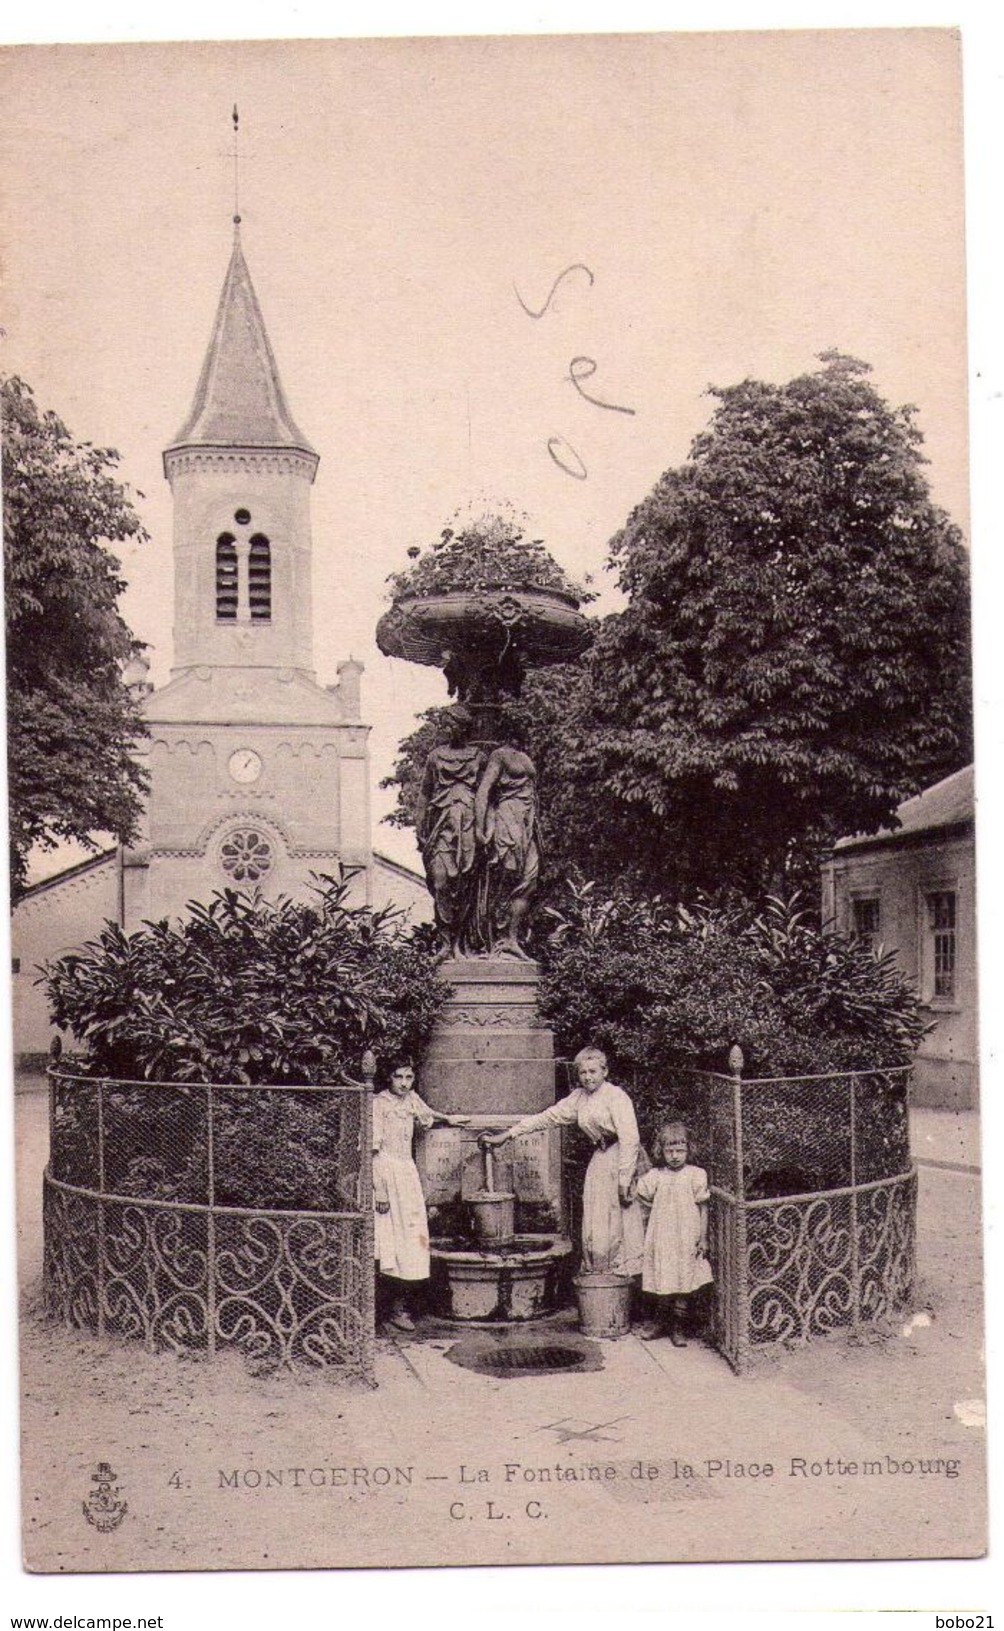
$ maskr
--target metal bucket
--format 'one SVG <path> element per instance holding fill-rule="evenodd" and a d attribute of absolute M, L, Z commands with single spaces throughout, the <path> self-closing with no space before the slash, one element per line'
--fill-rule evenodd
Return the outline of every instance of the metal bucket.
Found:
<path fill-rule="evenodd" d="M 587 1337 L 614 1338 L 629 1334 L 632 1286 L 630 1278 L 608 1272 L 584 1272 L 574 1278 L 573 1282 L 579 1311 L 579 1328 Z"/>
<path fill-rule="evenodd" d="M 470 1198 L 468 1203 L 471 1209 L 476 1237 L 481 1244 L 489 1244 L 510 1241 L 515 1233 L 515 1194 L 501 1193 L 484 1193 Z"/>

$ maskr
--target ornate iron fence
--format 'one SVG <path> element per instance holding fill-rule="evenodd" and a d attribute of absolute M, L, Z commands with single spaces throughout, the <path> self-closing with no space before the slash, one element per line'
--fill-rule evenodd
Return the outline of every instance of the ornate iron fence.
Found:
<path fill-rule="evenodd" d="M 143 1341 L 148 1349 L 199 1350 L 212 1357 L 220 1346 L 235 1346 L 263 1367 L 319 1365 L 372 1382 L 374 1334 L 373 1224 L 371 1162 L 372 1072 L 366 1059 L 363 1082 L 316 1086 L 176 1084 L 93 1079 L 50 1069 L 50 1159 L 44 1180 L 44 1289 L 47 1309 L 70 1325 Z"/>
<path fill-rule="evenodd" d="M 715 1273 L 714 1326 L 717 1345 L 736 1370 L 743 1370 L 759 1353 L 843 1329 L 853 1332 L 902 1315 L 910 1306 L 915 1278 L 916 1174 L 909 1155 L 908 1068 L 790 1078 L 743 1080 L 741 1052 L 733 1049 L 729 1075 L 695 1073 L 695 1142 L 708 1167 L 711 1190 L 711 1254 Z"/>

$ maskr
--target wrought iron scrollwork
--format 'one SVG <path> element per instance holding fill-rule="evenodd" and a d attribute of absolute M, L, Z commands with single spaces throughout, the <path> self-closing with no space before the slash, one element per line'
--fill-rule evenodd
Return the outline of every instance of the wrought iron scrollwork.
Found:
<path fill-rule="evenodd" d="M 53 1156 L 44 1182 L 45 1294 L 49 1312 L 71 1325 L 142 1342 L 149 1349 L 214 1353 L 218 1346 L 236 1346 L 261 1367 L 323 1366 L 372 1380 L 373 1330 L 372 1206 L 369 1179 L 369 1085 L 290 1090 L 317 1093 L 329 1114 L 334 1173 L 329 1210 L 276 1210 L 214 1204 L 215 1185 L 211 1141 L 213 1098 L 287 1090 L 238 1088 L 194 1090 L 188 1137 L 179 1156 L 189 1185 L 193 1171 L 204 1175 L 205 1193 L 198 1201 L 165 1199 L 159 1194 L 115 1194 L 99 1187 L 110 1108 L 123 1084 L 53 1081 Z M 150 1162 L 151 1181 L 162 1182 L 162 1164 Z M 192 1166 L 192 1149 L 202 1138 L 208 1145 Z M 156 1093 L 160 1084 L 127 1084 L 131 1091 L 140 1086 Z"/>

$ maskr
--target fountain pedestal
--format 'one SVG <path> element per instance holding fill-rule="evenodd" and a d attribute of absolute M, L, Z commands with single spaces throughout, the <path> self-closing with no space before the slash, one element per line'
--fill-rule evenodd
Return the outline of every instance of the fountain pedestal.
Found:
<path fill-rule="evenodd" d="M 431 1129 L 416 1152 L 433 1230 L 455 1238 L 432 1240 L 433 1269 L 447 1273 L 454 1317 L 485 1318 L 488 1305 L 503 1318 L 529 1318 L 513 1289 L 522 1278 L 519 1266 L 544 1253 L 549 1263 L 532 1270 L 549 1289 L 526 1298 L 527 1307 L 556 1297 L 554 1259 L 567 1257 L 559 1132 L 550 1130 L 499 1151 L 495 1174 L 486 1174 L 477 1133 L 546 1109 L 556 1100 L 553 1036 L 538 1014 L 538 967 L 523 953 L 541 865 L 537 767 L 526 748 L 524 725 L 510 712 L 528 670 L 577 659 L 591 642 L 592 629 L 579 608 L 583 595 L 514 514 L 487 513 L 449 525 L 429 550 L 409 549 L 414 565 L 394 576 L 394 600 L 377 627 L 377 644 L 386 655 L 441 668 L 458 703 L 448 711 L 414 788 L 413 812 L 441 946 L 451 954 L 440 970 L 454 990 L 429 1043 L 417 1081 L 420 1093 L 438 1111 L 473 1118 L 468 1130 Z M 513 1193 L 516 1239 L 475 1252 L 470 1201 L 487 1190 Z M 477 1299 L 461 1293 L 471 1257 L 483 1283 L 479 1314 L 470 1311 Z"/>
<path fill-rule="evenodd" d="M 538 1015 L 539 970 L 535 962 L 500 958 L 470 958 L 445 961 L 440 972 L 454 989 L 429 1043 L 419 1073 L 418 1092 L 434 1109 L 472 1117 L 469 1127 L 432 1129 L 420 1139 L 416 1156 L 432 1221 L 434 1278 L 439 1281 L 447 1308 L 458 1319 L 530 1319 L 552 1308 L 560 1286 L 557 1271 L 571 1251 L 566 1235 L 559 1131 L 536 1132 L 494 1151 L 494 1189 L 516 1196 L 515 1240 L 477 1246 L 454 1235 L 470 1218 L 470 1204 L 485 1193 L 485 1164 L 478 1137 L 555 1103 L 554 1036 Z M 436 1239 L 436 1212 L 451 1220 L 448 1239 Z"/>
<path fill-rule="evenodd" d="M 469 958 L 446 961 L 441 973 L 454 990 L 432 1035 L 419 1071 L 418 1092 L 435 1109 L 472 1116 L 470 1128 L 435 1128 L 420 1143 L 417 1158 L 428 1204 L 437 1208 L 484 1192 L 484 1163 L 477 1141 L 483 1130 L 503 1127 L 555 1103 L 554 1035 L 540 1019 L 537 1004 L 539 973 L 536 963 L 514 959 Z M 562 1230 L 565 1218 L 561 1176 L 560 1134 L 546 1131 L 528 1136 L 495 1152 L 495 1189 L 514 1193 L 517 1203 L 517 1230 Z"/>
<path fill-rule="evenodd" d="M 446 960 L 440 967 L 441 976 L 454 990 L 434 1031 L 419 1073 L 419 1092 L 433 1107 L 450 1113 L 519 1116 L 542 1110 L 554 1102 L 554 1036 L 538 1015 L 539 968 L 535 961 L 484 957 Z"/>

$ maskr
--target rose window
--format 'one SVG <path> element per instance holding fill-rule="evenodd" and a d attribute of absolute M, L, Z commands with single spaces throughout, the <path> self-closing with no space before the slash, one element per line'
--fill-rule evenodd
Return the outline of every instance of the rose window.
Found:
<path fill-rule="evenodd" d="M 223 841 L 220 852 L 222 869 L 236 882 L 257 882 L 270 871 L 273 863 L 272 847 L 270 841 L 257 829 L 247 828 L 234 831 Z"/>

